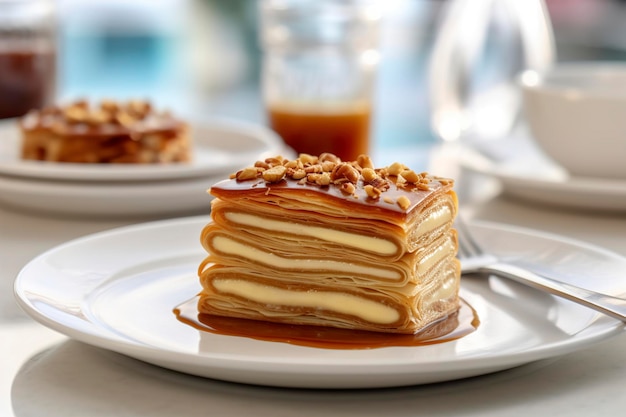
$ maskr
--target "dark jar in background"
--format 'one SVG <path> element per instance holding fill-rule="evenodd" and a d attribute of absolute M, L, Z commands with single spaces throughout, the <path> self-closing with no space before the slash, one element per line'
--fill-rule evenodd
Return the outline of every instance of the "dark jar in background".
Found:
<path fill-rule="evenodd" d="M 50 104 L 54 101 L 57 75 L 56 20 L 55 5 L 52 0 L 0 0 L 0 119 L 22 116 L 30 110 Z"/>

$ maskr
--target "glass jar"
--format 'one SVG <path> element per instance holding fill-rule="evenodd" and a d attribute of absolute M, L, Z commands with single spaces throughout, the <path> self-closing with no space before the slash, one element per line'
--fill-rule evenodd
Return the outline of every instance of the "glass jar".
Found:
<path fill-rule="evenodd" d="M 329 151 L 344 160 L 354 160 L 360 154 L 368 153 L 376 72 L 379 58 L 378 47 L 378 32 L 381 13 L 378 2 L 361 0 L 264 0 L 261 4 L 261 39 L 264 52 L 262 76 L 263 95 L 270 126 L 297 152 L 317 155 Z"/>
<path fill-rule="evenodd" d="M 520 118 L 521 98 L 517 77 L 526 69 L 542 70 L 551 67 L 555 61 L 554 37 L 550 20 L 544 0 L 450 0 L 444 4 L 442 17 L 433 48 L 429 72 L 430 101 L 432 127 L 435 134 L 444 141 L 481 141 L 499 139 L 510 136 Z"/>
<path fill-rule="evenodd" d="M 50 0 L 0 0 L 0 118 L 19 117 L 34 108 L 40 108 L 53 102 L 56 88 L 56 23 L 54 2 Z"/>

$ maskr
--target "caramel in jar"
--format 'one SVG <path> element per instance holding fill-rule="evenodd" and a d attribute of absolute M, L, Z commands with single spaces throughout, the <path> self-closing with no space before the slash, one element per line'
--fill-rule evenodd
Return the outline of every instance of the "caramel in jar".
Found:
<path fill-rule="evenodd" d="M 328 152 L 336 155 L 345 161 L 356 160 L 360 154 L 368 154 L 371 112 L 369 104 L 364 104 L 334 106 L 328 107 L 307 107 L 283 105 L 271 105 L 268 109 L 268 114 L 270 125 L 283 139 L 286 143 L 298 153 L 317 155 Z"/>

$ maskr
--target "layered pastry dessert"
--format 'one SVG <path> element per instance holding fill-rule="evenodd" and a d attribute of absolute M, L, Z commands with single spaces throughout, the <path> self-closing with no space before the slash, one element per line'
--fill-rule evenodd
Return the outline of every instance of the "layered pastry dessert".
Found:
<path fill-rule="evenodd" d="M 415 333 L 455 313 L 459 307 L 460 266 L 456 258 L 457 238 L 452 225 L 458 208 L 452 180 L 416 172 L 399 163 L 375 169 L 369 157 L 362 155 L 356 161 L 344 162 L 332 154 L 316 156 L 301 154 L 297 159 L 271 158 L 244 169 L 212 187 L 212 221 L 202 230 L 201 241 L 208 254 L 198 269 L 202 288 L 198 308 L 200 313 L 291 324 L 301 324 L 394 333 Z"/>
<path fill-rule="evenodd" d="M 139 164 L 180 162 L 191 160 L 191 147 L 188 124 L 176 118 L 166 111 L 156 111 L 149 102 L 137 100 L 118 102 L 106 100 L 92 106 L 86 100 L 79 100 L 64 106 L 57 106 L 31 111 L 20 119 L 20 128 L 22 135 L 22 158 L 29 160 L 82 163 L 135 163 Z"/>

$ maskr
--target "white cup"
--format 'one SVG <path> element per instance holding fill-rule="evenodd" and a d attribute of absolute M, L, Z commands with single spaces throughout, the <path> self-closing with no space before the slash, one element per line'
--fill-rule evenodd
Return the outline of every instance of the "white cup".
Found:
<path fill-rule="evenodd" d="M 523 109 L 530 133 L 538 145 L 547 155 L 564 168 L 573 176 L 612 178 L 626 178 L 626 63 L 608 62 L 582 62 L 578 63 L 558 64 L 543 72 L 525 71 L 519 78 L 523 99 Z"/>

